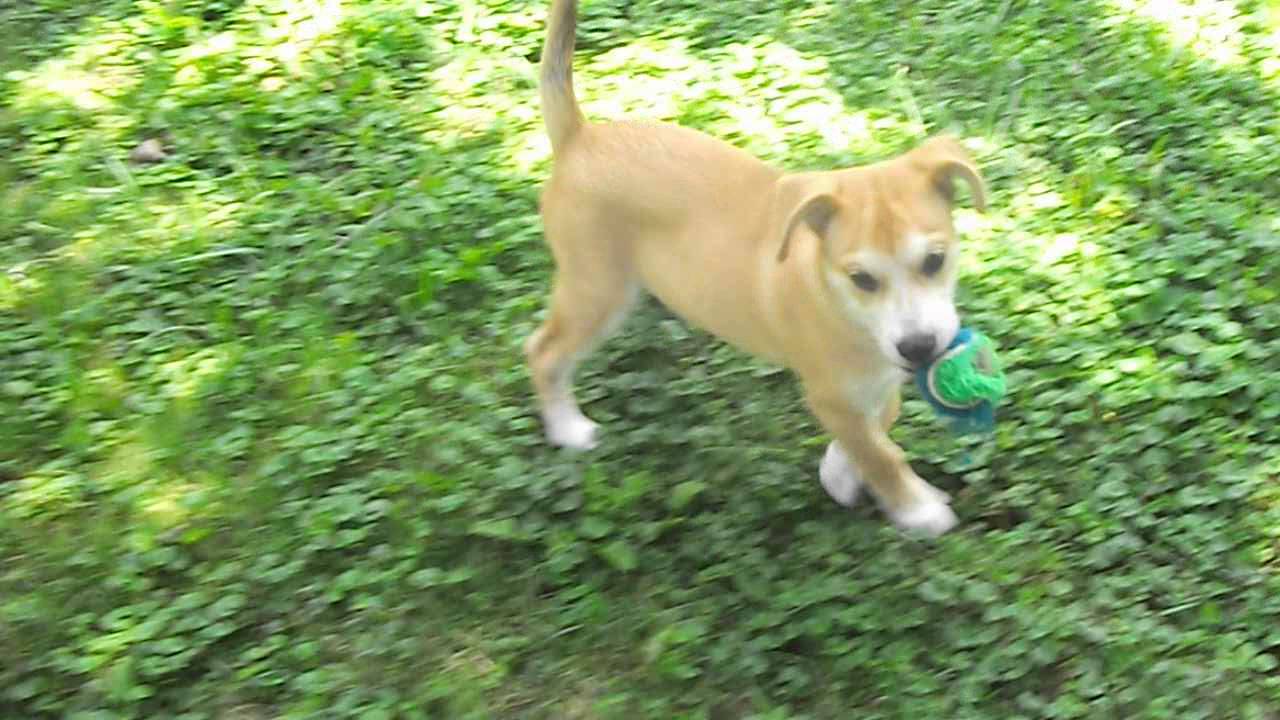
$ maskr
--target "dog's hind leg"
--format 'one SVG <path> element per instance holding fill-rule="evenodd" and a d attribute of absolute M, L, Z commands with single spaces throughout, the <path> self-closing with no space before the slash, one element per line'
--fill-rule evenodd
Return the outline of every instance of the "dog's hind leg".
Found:
<path fill-rule="evenodd" d="M 608 262 L 611 258 L 600 258 L 603 262 L 586 264 L 581 257 L 559 267 L 554 278 L 547 320 L 525 342 L 525 352 L 539 404 L 547 440 L 554 445 L 579 450 L 590 449 L 598 443 L 598 426 L 581 412 L 572 390 L 572 377 L 577 364 L 623 321 L 637 294 L 637 284 L 616 264 Z"/>

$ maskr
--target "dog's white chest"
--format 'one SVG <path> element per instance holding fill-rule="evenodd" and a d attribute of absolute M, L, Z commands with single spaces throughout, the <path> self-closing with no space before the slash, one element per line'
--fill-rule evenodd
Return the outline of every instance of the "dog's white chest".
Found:
<path fill-rule="evenodd" d="M 845 383 L 845 393 L 851 406 L 866 415 L 877 415 L 885 409 L 894 389 L 902 384 L 906 378 L 903 372 L 895 368 L 888 368 L 881 372 L 852 378 Z"/>

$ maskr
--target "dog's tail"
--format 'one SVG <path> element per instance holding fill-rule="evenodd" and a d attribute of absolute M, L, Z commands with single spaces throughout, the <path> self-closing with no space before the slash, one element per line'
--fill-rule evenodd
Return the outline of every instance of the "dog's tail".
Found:
<path fill-rule="evenodd" d="M 553 0 L 550 9 L 547 33 L 540 64 L 540 89 L 544 121 L 554 151 L 559 151 L 585 122 L 574 92 L 572 72 L 572 58 L 575 45 L 577 0 Z"/>

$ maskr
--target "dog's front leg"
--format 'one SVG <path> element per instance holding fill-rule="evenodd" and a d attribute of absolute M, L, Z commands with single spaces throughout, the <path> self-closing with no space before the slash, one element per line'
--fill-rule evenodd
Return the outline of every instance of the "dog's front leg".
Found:
<path fill-rule="evenodd" d="M 889 439 L 884 427 L 885 419 L 883 410 L 871 414 L 852 406 L 848 399 L 838 394 L 809 392 L 806 399 L 814 414 L 834 438 L 820 469 L 820 477 L 832 498 L 846 505 L 852 504 L 859 484 L 864 481 L 890 519 L 901 528 L 921 531 L 931 536 L 942 535 L 958 522 L 949 505 L 949 496 L 926 482 L 911 469 L 902 450 Z"/>

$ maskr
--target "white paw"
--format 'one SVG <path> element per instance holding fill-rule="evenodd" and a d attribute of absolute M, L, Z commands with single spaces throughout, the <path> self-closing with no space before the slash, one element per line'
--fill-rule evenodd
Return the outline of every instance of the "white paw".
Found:
<path fill-rule="evenodd" d="M 819 470 L 819 479 L 827 494 L 836 502 L 845 507 L 851 507 L 855 505 L 862 486 L 861 478 L 847 456 L 835 442 L 831 442 L 821 462 Z"/>
<path fill-rule="evenodd" d="M 932 485 L 925 481 L 921 480 L 921 489 L 931 498 L 948 505 L 951 503 L 951 495 L 948 493 Z"/>
<path fill-rule="evenodd" d="M 598 445 L 599 426 L 581 413 L 577 408 L 564 407 L 550 410 L 544 416 L 547 440 L 553 445 L 573 450 L 583 451 L 592 449 Z"/>
<path fill-rule="evenodd" d="M 899 527 L 905 530 L 918 531 L 930 537 L 940 536 L 958 524 L 958 519 L 945 500 L 946 494 L 930 486 L 925 486 L 933 492 L 917 503 L 902 510 L 889 513 L 890 519 Z"/>

